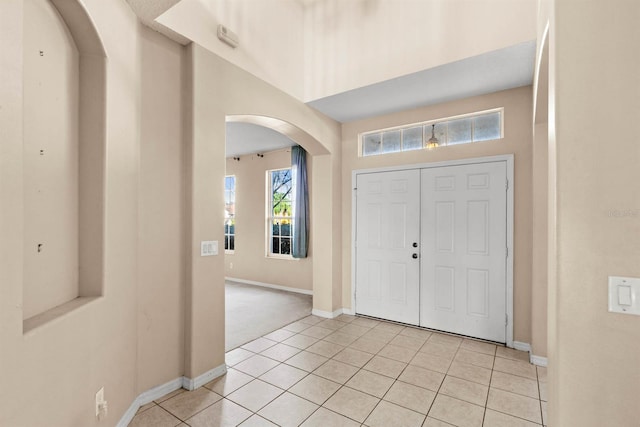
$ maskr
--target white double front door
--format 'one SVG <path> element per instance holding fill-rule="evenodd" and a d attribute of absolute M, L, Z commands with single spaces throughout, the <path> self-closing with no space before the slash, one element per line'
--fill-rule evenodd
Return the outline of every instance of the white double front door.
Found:
<path fill-rule="evenodd" d="M 506 265 L 507 193 L 506 161 L 362 174 L 357 175 L 356 210 L 356 312 L 362 314 L 500 342 L 506 342 Z"/>

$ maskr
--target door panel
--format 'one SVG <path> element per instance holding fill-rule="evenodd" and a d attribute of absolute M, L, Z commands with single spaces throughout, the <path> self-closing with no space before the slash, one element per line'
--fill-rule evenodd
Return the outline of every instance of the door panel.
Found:
<path fill-rule="evenodd" d="M 413 253 L 418 253 L 419 248 L 413 248 L 413 242 L 418 243 L 420 236 L 419 226 L 420 220 L 420 170 L 400 171 L 357 175 L 356 232 L 356 313 L 417 325 L 419 321 L 419 260 L 412 257 Z"/>
<path fill-rule="evenodd" d="M 423 169 L 421 173 L 421 249 L 421 286 L 420 325 L 427 327 L 500 342 L 506 342 L 505 314 L 506 307 L 506 162 L 487 163 Z"/>

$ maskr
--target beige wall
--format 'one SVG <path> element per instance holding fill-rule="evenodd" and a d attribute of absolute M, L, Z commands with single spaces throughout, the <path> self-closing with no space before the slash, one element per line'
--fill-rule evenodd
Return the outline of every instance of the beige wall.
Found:
<path fill-rule="evenodd" d="M 309 101 L 448 63 L 534 39 L 536 35 L 536 0 L 499 0 L 487 1 L 465 0 L 395 0 L 359 1 L 327 0 L 310 2 L 304 11 L 305 61 L 305 101 Z"/>
<path fill-rule="evenodd" d="M 515 187 L 514 240 L 514 340 L 526 343 L 531 343 L 531 259 L 532 237 L 532 140 L 531 127 L 532 105 L 531 86 L 492 94 L 349 123 L 343 125 L 342 172 L 342 201 L 343 207 L 342 222 L 343 226 L 342 241 L 343 262 L 342 277 L 342 291 L 343 307 L 353 308 L 351 301 L 351 273 L 352 170 L 432 162 L 506 154 L 514 154 Z M 358 157 L 358 133 L 378 129 L 464 114 L 504 106 L 504 139 L 475 144 L 446 147 L 433 151 L 426 150 L 367 157 Z"/>
<path fill-rule="evenodd" d="M 305 148 L 311 153 L 332 159 L 329 153 L 339 147 L 339 125 L 282 92 L 199 47 L 191 45 L 187 50 L 140 26 L 125 1 L 84 0 L 83 4 L 101 36 L 108 58 L 107 73 L 105 194 L 87 209 L 99 209 L 93 217 L 105 220 L 103 296 L 70 310 L 23 335 L 24 243 L 24 154 L 22 150 L 23 130 L 23 1 L 1 1 L 2 116 L 0 187 L 1 218 L 0 225 L 0 317 L 0 398 L 11 405 L 0 405 L 0 424 L 15 426 L 95 426 L 94 393 L 104 385 L 110 415 L 100 425 L 115 425 L 139 393 L 183 375 L 192 379 L 224 363 L 224 256 L 200 258 L 200 240 L 222 240 L 225 117 L 240 114 L 281 118 L 295 139 L 303 135 Z M 339 227 L 335 228 L 332 215 L 316 220 L 312 230 L 333 230 L 312 242 L 312 250 L 329 254 L 329 261 L 313 271 L 313 286 L 326 299 L 333 300 L 336 253 L 332 252 L 339 240 Z M 311 203 L 332 208 L 336 181 L 321 184 Z M 81 98 L 81 114 L 91 118 L 101 109 Z M 72 10 L 70 20 L 86 25 L 75 2 L 60 2 Z M 90 93 L 100 93 L 90 79 L 79 84 Z M 319 171 L 327 176 L 339 162 L 332 160 Z M 83 42 L 88 27 L 80 25 L 77 35 Z M 100 74 L 98 62 L 87 61 L 86 66 Z M 93 170 L 99 173 L 95 182 L 100 183 L 102 167 L 99 161 Z M 86 152 L 102 158 L 99 147 Z M 102 243 L 99 228 L 93 240 Z M 99 124 L 80 133 L 100 130 Z M 39 411 L 32 411 L 34 401 L 39 402 Z"/>
<path fill-rule="evenodd" d="M 540 4 L 538 28 L 539 36 L 537 41 L 536 62 L 533 85 L 533 159 L 532 166 L 533 194 L 532 286 L 532 304 L 531 339 L 532 354 L 543 357 L 548 357 L 548 323 L 549 261 L 553 251 L 548 250 L 550 245 L 549 232 L 551 226 L 549 211 L 554 204 L 550 202 L 549 179 L 550 167 L 549 142 L 549 39 L 547 30 L 548 16 L 547 5 Z"/>
<path fill-rule="evenodd" d="M 532 310 L 531 327 L 531 336 L 532 354 L 543 357 L 547 357 L 547 323 L 548 263 L 548 238 L 547 234 L 548 226 L 548 130 L 547 123 L 535 124 L 534 131 L 532 171 L 533 192 L 532 231 L 532 271 L 531 280 L 532 284 L 531 299 Z"/>
<path fill-rule="evenodd" d="M 187 258 L 186 329 L 185 373 L 192 378 L 224 363 L 224 256 L 200 258 L 200 240 L 223 240 L 223 232 L 225 156 L 225 119 L 231 115 L 246 115 L 279 119 L 289 124 L 283 132 L 315 156 L 334 158 L 339 144 L 339 127 L 337 123 L 316 112 L 288 95 L 197 45 L 191 44 L 188 48 L 188 78 L 193 87 L 187 92 L 193 94 L 188 103 L 187 140 L 188 150 L 186 175 L 188 192 L 187 201 L 188 210 L 186 220 L 189 225 Z M 333 279 L 336 267 L 332 261 L 339 256 L 334 245 L 339 239 L 340 229 L 334 226 L 334 217 L 330 216 L 313 216 L 311 250 L 315 255 L 322 251 L 330 257 L 328 262 L 320 263 L 315 257 L 313 271 L 314 308 L 332 309 L 317 305 L 333 298 Z M 318 181 L 312 177 L 313 187 L 311 206 L 334 206 L 332 198 L 339 197 L 331 189 L 331 180 Z M 330 175 L 332 161 L 319 167 L 314 156 L 312 174 Z M 311 138 L 298 141 L 300 132 Z M 211 183 L 219 183 L 217 192 Z"/>
<path fill-rule="evenodd" d="M 140 145 L 138 219 L 138 300 L 137 311 L 138 323 L 137 362 L 138 366 L 136 392 L 140 393 L 181 376 L 184 365 L 184 251 L 183 200 L 184 151 L 182 129 L 182 63 L 185 59 L 184 48 L 146 27 L 140 25 L 139 59 L 141 76 L 140 97 L 141 108 L 140 119 Z"/>
<path fill-rule="evenodd" d="M 260 1 L 252 0 L 182 0 L 166 12 L 157 18 L 157 21 L 250 73 L 301 100 L 303 96 L 303 4 L 295 0 Z M 217 38 L 217 24 L 222 24 L 238 35 L 239 45 L 235 50 Z"/>
<path fill-rule="evenodd" d="M 236 180 L 236 232 L 234 253 L 225 255 L 225 276 L 230 277 L 311 291 L 313 287 L 312 279 L 313 253 L 304 259 L 283 259 L 266 256 L 266 184 L 266 170 L 291 167 L 291 154 L 288 149 L 264 153 L 264 158 L 253 155 L 240 156 L 240 161 L 226 159 L 226 175 L 234 175 Z M 308 156 L 309 164 L 313 159 Z M 312 182 L 309 189 L 312 193 Z M 309 176 L 313 173 L 309 170 Z"/>
<path fill-rule="evenodd" d="M 309 101 L 502 48 L 535 39 L 536 0 L 495 0 L 488 3 L 470 0 L 442 0 L 420 1 L 411 0 L 351 1 L 336 0 L 305 2 L 293 0 L 259 1 L 251 0 L 183 0 L 157 18 L 159 23 L 193 41 L 300 100 Z M 216 26 L 219 22 L 238 34 L 240 43 L 236 49 L 232 49 L 217 39 Z"/>
<path fill-rule="evenodd" d="M 552 102 L 556 115 L 550 114 L 550 134 L 555 134 L 555 153 L 557 164 L 557 230 L 557 284 L 550 289 L 550 335 L 549 348 L 552 386 L 550 390 L 550 424 L 554 426 L 636 426 L 640 417 L 639 399 L 640 386 L 640 317 L 609 313 L 607 309 L 607 280 L 610 275 L 640 277 L 640 185 L 640 145 L 637 138 L 640 133 L 640 86 L 638 78 L 640 27 L 640 2 L 624 0 L 604 2 L 596 0 L 554 0 L 550 57 Z M 593 31 L 594 25 L 607 16 L 607 31 Z"/>
<path fill-rule="evenodd" d="M 138 134 L 139 125 L 137 25 L 135 17 L 125 2 L 107 2 L 92 0 L 84 2 L 99 31 L 109 55 L 107 95 L 108 136 L 106 154 L 109 161 L 106 173 L 106 228 L 110 231 L 104 247 L 105 265 L 105 297 L 98 299 L 24 335 L 22 329 L 23 307 L 23 251 L 25 202 L 22 191 L 23 164 L 22 145 L 23 112 L 22 95 L 24 80 L 22 53 L 24 48 L 23 29 L 23 1 L 0 1 L 2 81 L 2 118 L 0 196 L 1 213 L 0 230 L 2 279 L 0 283 L 0 377 L 0 400 L 11 403 L 0 405 L 0 424 L 11 426 L 96 426 L 93 400 L 97 390 L 104 385 L 110 412 L 108 422 L 114 424 L 135 397 L 136 348 L 137 208 Z M 38 402 L 38 409 L 34 410 L 34 402 Z"/>

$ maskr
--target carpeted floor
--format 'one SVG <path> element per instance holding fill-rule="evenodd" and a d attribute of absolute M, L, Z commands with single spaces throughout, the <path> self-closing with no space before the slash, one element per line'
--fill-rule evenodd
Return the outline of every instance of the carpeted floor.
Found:
<path fill-rule="evenodd" d="M 226 352 L 264 335 L 311 314 L 313 296 L 227 281 L 225 285 L 226 303 L 226 328 L 225 332 L 226 338 Z"/>

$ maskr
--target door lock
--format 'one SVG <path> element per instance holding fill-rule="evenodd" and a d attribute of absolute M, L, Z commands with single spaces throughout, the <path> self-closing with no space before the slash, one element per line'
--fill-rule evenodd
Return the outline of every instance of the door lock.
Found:
<path fill-rule="evenodd" d="M 412 256 L 413 259 L 417 259 L 418 258 L 418 254 L 417 253 L 413 253 Z"/>

